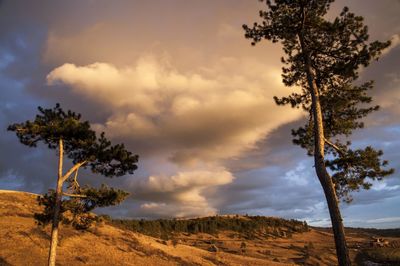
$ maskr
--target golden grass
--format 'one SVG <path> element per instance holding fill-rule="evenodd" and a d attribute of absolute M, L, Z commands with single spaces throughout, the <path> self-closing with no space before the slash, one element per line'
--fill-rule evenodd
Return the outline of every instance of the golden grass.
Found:
<path fill-rule="evenodd" d="M 222 232 L 217 235 L 199 234 L 192 235 L 186 234 L 175 235 L 175 239 L 166 241 L 143 235 L 104 224 L 99 224 L 84 232 L 77 231 L 67 226 L 62 226 L 60 230 L 60 237 L 57 258 L 57 265 L 162 265 L 290 265 L 336 265 L 336 260 L 332 234 L 318 230 L 294 235 L 290 238 L 267 238 L 257 237 L 251 240 L 241 238 L 233 232 Z M 41 210 L 36 203 L 36 195 L 27 193 L 4 191 L 0 191 L 0 265 L 46 265 L 49 242 L 50 227 L 42 228 L 36 225 L 33 218 L 33 213 Z M 355 257 L 358 251 L 356 247 L 368 244 L 368 236 L 357 234 L 351 234 L 348 245 L 352 247 L 350 256 Z M 216 245 L 218 252 L 209 252 L 210 245 Z"/>

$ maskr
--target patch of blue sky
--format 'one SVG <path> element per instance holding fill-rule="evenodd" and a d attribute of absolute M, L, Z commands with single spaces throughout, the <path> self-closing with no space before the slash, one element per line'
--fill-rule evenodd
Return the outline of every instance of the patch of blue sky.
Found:
<path fill-rule="evenodd" d="M 13 62 L 15 61 L 15 56 L 11 53 L 6 50 L 2 49 L 4 50 L 0 50 L 0 71 L 4 69 L 8 66 Z"/>
<path fill-rule="evenodd" d="M 389 198 L 385 198 L 379 201 L 364 205 L 351 204 L 342 209 L 344 220 L 346 226 L 358 227 L 362 227 L 389 228 L 400 228 L 400 214 L 398 210 L 398 206 L 400 205 L 400 196 L 397 194 L 396 196 Z"/>
<path fill-rule="evenodd" d="M 26 92 L 26 82 L 24 81 L 10 78 L 0 73 L 0 90 L 1 94 L 0 103 L 0 123 L 2 126 L 6 123 L 15 122 L 10 120 L 19 119 L 24 120 L 28 118 L 31 113 L 38 105 L 43 104 L 44 100 L 42 99 L 38 99 L 32 95 Z"/>
<path fill-rule="evenodd" d="M 382 129 L 383 131 L 388 133 L 391 134 L 396 134 L 398 136 L 399 133 L 400 135 L 400 124 L 398 125 L 391 125 L 387 126 Z"/>
<path fill-rule="evenodd" d="M 19 35 L 15 38 L 15 42 L 18 48 L 23 49 L 27 49 L 28 47 L 28 45 L 25 38 L 21 35 Z"/>
<path fill-rule="evenodd" d="M 0 189 L 5 190 L 23 190 L 24 186 L 25 186 L 24 179 L 20 178 L 16 175 L 11 172 L 12 171 L 8 171 L 1 176 L 0 177 Z"/>

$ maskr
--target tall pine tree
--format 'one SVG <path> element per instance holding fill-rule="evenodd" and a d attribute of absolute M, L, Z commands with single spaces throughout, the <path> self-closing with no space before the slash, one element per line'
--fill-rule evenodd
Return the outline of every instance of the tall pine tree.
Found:
<path fill-rule="evenodd" d="M 81 121 L 81 115 L 71 111 L 64 112 L 58 103 L 55 108 L 49 109 L 39 108 L 39 113 L 34 120 L 10 125 L 7 129 L 15 132 L 21 143 L 31 147 L 36 147 L 41 141 L 51 149 L 58 149 L 59 158 L 56 190 L 51 191 L 38 199 L 40 204 L 44 206 L 44 211 L 34 215 L 40 225 L 52 222 L 51 240 L 49 254 L 48 265 L 54 266 L 56 259 L 56 251 L 58 240 L 58 232 L 59 222 L 70 223 L 75 227 L 79 229 L 87 228 L 93 221 L 94 217 L 89 212 L 97 207 L 103 207 L 117 204 L 124 200 L 129 194 L 121 190 L 110 188 L 104 185 L 99 189 L 88 187 L 81 187 L 77 181 L 78 169 L 89 167 L 92 172 L 101 174 L 107 177 L 121 176 L 128 173 L 132 174 L 137 168 L 138 156 L 126 150 L 123 144 L 112 145 L 105 137 L 103 132 L 98 138 L 95 132 L 91 129 L 88 121 Z M 73 161 L 73 166 L 67 171 L 63 173 L 63 158 L 64 154 Z M 64 182 L 68 183 L 68 192 L 63 192 Z"/>
<path fill-rule="evenodd" d="M 361 188 L 368 189 L 371 185 L 370 180 L 379 180 L 392 173 L 394 169 L 385 169 L 387 162 L 380 159 L 382 152 L 369 146 L 364 149 L 352 149 L 347 137 L 355 130 L 365 125 L 359 120 L 374 111 L 378 110 L 378 106 L 371 106 L 371 97 L 367 94 L 373 85 L 372 81 L 359 85 L 355 85 L 360 67 L 367 67 L 371 61 L 378 58 L 382 51 L 390 45 L 390 41 L 382 42 L 368 42 L 368 28 L 363 23 L 363 18 L 352 14 L 346 6 L 338 17 L 330 21 L 325 16 L 333 0 L 260 0 L 266 3 L 267 10 L 259 13 L 263 23 L 255 23 L 251 27 L 244 25 L 245 37 L 251 39 L 253 45 L 264 39 L 282 44 L 285 55 L 281 60 L 284 65 L 282 77 L 284 85 L 300 87 L 302 90 L 281 98 L 274 97 L 277 104 L 301 108 L 309 114 L 307 124 L 293 131 L 294 143 L 306 149 L 309 155 L 314 156 L 315 170 L 326 197 L 333 229 L 339 265 L 350 265 L 343 224 L 339 208 L 338 198 L 342 197 L 345 201 L 352 201 L 350 192 Z"/>

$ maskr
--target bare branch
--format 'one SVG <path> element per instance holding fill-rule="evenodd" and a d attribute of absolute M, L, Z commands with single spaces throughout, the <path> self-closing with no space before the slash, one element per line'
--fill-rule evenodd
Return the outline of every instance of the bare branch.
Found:
<path fill-rule="evenodd" d="M 325 143 L 332 147 L 334 149 L 341 155 L 345 155 L 345 151 L 344 151 L 339 147 L 333 143 L 329 141 L 329 140 L 325 138 Z"/>
<path fill-rule="evenodd" d="M 79 198 L 87 198 L 87 197 L 86 195 L 74 194 L 64 193 L 63 191 L 62 195 L 65 196 Z"/>
<path fill-rule="evenodd" d="M 81 166 L 87 163 L 87 161 L 83 161 L 83 162 L 78 163 L 73 166 L 62 178 L 62 182 L 63 182 L 70 177 L 70 176 L 73 172 L 78 170 Z"/>
<path fill-rule="evenodd" d="M 78 182 L 77 181 L 78 172 L 79 168 L 77 168 L 75 172 L 74 178 L 73 181 L 76 187 L 79 188 L 80 186 Z"/>

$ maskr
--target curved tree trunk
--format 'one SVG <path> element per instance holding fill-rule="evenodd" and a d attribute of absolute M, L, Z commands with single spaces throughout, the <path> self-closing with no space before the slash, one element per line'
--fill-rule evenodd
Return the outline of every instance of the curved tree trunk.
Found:
<path fill-rule="evenodd" d="M 306 70 L 308 83 L 312 99 L 312 112 L 314 123 L 314 160 L 316 172 L 324 192 L 329 210 L 334 236 L 337 256 L 339 265 L 342 266 L 346 266 L 351 265 L 346 242 L 344 228 L 339 206 L 338 200 L 332 179 L 328 172 L 327 172 L 325 164 L 324 151 L 325 142 L 322 113 L 319 96 L 319 91 L 313 77 L 310 61 L 310 57 L 305 52 Z"/>
<path fill-rule="evenodd" d="M 58 241 L 58 237 L 59 215 L 61 206 L 62 196 L 63 175 L 62 175 L 63 153 L 63 141 L 61 138 L 59 141 L 59 160 L 58 177 L 55 195 L 55 199 L 54 214 L 53 218 L 52 227 L 50 247 L 48 261 L 48 265 L 51 266 L 55 266 L 56 258 L 56 252 Z"/>

